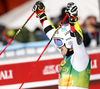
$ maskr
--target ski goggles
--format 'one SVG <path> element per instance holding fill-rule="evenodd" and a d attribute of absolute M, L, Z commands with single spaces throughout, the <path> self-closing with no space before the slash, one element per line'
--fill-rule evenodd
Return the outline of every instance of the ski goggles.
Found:
<path fill-rule="evenodd" d="M 56 46 L 60 47 L 64 45 L 64 43 L 62 39 L 60 39 L 54 38 L 54 42 L 56 45 Z"/>

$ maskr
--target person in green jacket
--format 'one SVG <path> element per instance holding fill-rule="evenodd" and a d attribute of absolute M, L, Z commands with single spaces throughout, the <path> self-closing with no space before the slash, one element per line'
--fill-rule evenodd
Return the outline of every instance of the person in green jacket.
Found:
<path fill-rule="evenodd" d="M 59 81 L 58 88 L 61 89 L 88 89 L 89 85 L 90 74 L 91 66 L 90 64 L 91 60 L 88 55 L 84 46 L 83 42 L 83 38 L 82 31 L 79 26 L 78 19 L 78 7 L 73 2 L 69 2 L 67 5 L 65 12 L 69 17 L 69 23 L 62 25 L 55 35 L 53 39 L 53 42 L 54 44 L 63 56 L 63 59 L 60 65 L 59 76 Z M 48 37 L 50 40 L 56 29 L 47 17 L 47 15 L 45 13 L 45 8 L 44 4 L 40 1 L 37 1 L 33 7 L 33 10 L 36 14 L 39 19 L 41 24 L 42 24 L 43 28 L 43 29 L 45 33 Z"/>

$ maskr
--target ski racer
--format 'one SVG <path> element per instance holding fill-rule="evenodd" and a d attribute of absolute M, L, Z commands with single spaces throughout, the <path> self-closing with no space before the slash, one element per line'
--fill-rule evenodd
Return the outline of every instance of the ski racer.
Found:
<path fill-rule="evenodd" d="M 63 56 L 63 59 L 60 65 L 59 76 L 59 81 L 58 88 L 61 89 L 88 89 L 89 85 L 90 74 L 91 66 L 90 64 L 91 60 L 88 55 L 84 46 L 83 41 L 83 37 L 82 32 L 79 26 L 78 21 L 78 16 L 77 18 L 78 13 L 78 9 L 76 5 L 72 2 L 68 3 L 66 8 L 65 13 L 68 14 L 69 18 L 69 24 L 65 24 L 62 26 L 60 28 L 55 35 L 53 39 L 53 42 L 54 44 Z M 43 29 L 45 33 L 49 38 L 50 40 L 56 29 L 47 17 L 47 15 L 45 13 L 45 8 L 44 4 L 40 1 L 37 1 L 33 7 L 33 11 L 35 12 L 41 23 L 43 27 Z M 74 29 L 73 27 L 74 25 Z"/>

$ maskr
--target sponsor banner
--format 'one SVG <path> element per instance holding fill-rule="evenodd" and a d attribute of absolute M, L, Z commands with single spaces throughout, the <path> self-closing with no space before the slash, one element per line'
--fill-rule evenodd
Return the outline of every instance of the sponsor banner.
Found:
<path fill-rule="evenodd" d="M 90 54 L 89 57 L 90 57 L 92 61 L 91 62 L 91 75 L 100 74 L 100 53 L 95 53 L 97 54 Z"/>
<path fill-rule="evenodd" d="M 13 84 L 22 83 L 28 74 L 31 70 L 35 62 L 28 62 L 24 63 L 13 64 L 5 65 L 1 65 L 0 68 L 0 85 L 4 85 Z M 35 66 L 30 75 L 27 79 L 26 82 L 31 82 L 42 81 L 49 80 L 53 80 L 58 78 L 59 66 L 59 64 L 61 60 L 61 58 L 57 58 L 59 59 L 55 59 L 49 60 L 39 61 L 37 65 Z"/>
<path fill-rule="evenodd" d="M 38 82 L 46 81 L 57 80 L 58 78 L 58 74 L 60 66 L 60 61 L 61 63 L 62 58 L 53 58 L 55 59 L 51 59 L 43 60 L 39 61 L 37 65 L 33 68 L 35 69 L 32 69 L 35 62 L 36 61 L 32 62 L 28 62 L 20 63 L 11 64 L 1 65 L 0 68 L 0 86 L 9 85 L 16 84 L 20 84 L 24 81 L 26 77 L 29 73 L 31 71 L 30 75 L 29 76 L 25 82 L 25 83 Z M 91 63 L 91 75 L 90 79 L 93 80 L 100 79 L 100 62 L 99 57 L 100 59 L 100 53 L 95 53 L 97 54 L 91 54 L 89 55 L 92 60 Z"/>

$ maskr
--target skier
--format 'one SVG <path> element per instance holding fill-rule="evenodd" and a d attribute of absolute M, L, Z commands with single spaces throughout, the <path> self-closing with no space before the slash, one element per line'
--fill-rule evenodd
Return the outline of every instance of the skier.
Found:
<path fill-rule="evenodd" d="M 61 89 L 88 89 L 89 85 L 90 74 L 91 66 L 90 64 L 91 60 L 88 55 L 84 46 L 83 41 L 83 37 L 82 32 L 79 26 L 78 21 L 78 16 L 77 18 L 78 12 L 77 7 L 73 2 L 69 2 L 71 3 L 68 3 L 66 8 L 65 13 L 68 14 L 69 18 L 69 24 L 64 24 L 57 32 L 53 39 L 54 44 L 61 53 L 63 55 L 63 59 L 60 65 L 59 76 L 59 83 L 58 88 Z M 40 1 L 37 1 L 33 7 L 33 9 L 32 9 L 36 14 L 40 21 L 43 27 L 45 33 L 51 40 L 51 38 L 54 33 L 56 29 L 52 24 L 45 13 L 45 8 L 44 4 Z M 74 25 L 74 29 L 73 27 Z"/>

